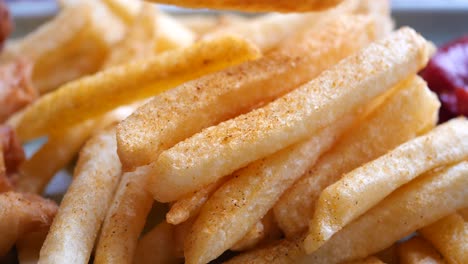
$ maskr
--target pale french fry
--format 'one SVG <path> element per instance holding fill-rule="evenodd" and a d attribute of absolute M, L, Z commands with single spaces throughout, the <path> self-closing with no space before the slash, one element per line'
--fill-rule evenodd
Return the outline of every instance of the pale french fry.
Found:
<path fill-rule="evenodd" d="M 87 74 L 95 73 L 100 67 L 111 46 L 123 37 L 125 27 L 120 20 L 111 13 L 106 6 L 99 1 L 81 1 L 77 4 L 66 8 L 52 20 L 14 44 L 8 46 L 2 54 L 2 60 L 6 61 L 20 57 L 24 57 L 33 62 L 32 83 L 42 93 L 50 91 L 64 83 Z"/>
<path fill-rule="evenodd" d="M 447 263 L 456 264 L 465 263 L 468 259 L 468 223 L 463 218 L 463 217 L 457 214 L 453 214 L 419 230 L 422 236 L 430 242 L 443 256 Z M 468 177 L 467 173 L 464 177 Z"/>
<path fill-rule="evenodd" d="M 16 247 L 18 254 L 18 260 L 19 264 L 34 264 L 38 263 L 40 251 L 49 229 L 43 230 L 26 234 L 16 243 Z"/>
<path fill-rule="evenodd" d="M 218 29 L 221 28 L 228 28 L 236 24 L 240 24 L 244 22 L 249 20 L 249 18 L 240 15 L 228 14 L 224 14 L 219 16 L 193 15 L 185 15 L 176 17 L 177 21 L 178 21 L 197 35 L 197 37 L 203 36 L 203 35 Z"/>
<path fill-rule="evenodd" d="M 190 218 L 198 214 L 199 210 L 205 203 L 208 199 L 226 180 L 222 179 L 215 183 L 209 185 L 199 190 L 192 195 L 179 200 L 172 205 L 169 211 L 166 215 L 166 221 L 171 224 L 176 225 L 180 224 L 184 222 Z"/>
<path fill-rule="evenodd" d="M 154 228 L 148 233 L 143 236 L 138 243 L 135 253 L 135 257 L 132 263 L 139 264 L 147 264 L 160 263 L 164 264 L 181 263 L 181 259 L 176 257 L 174 250 L 175 248 L 175 243 L 173 234 L 174 226 L 169 224 L 166 222 L 162 222 Z"/>
<path fill-rule="evenodd" d="M 47 200 L 35 195 L 12 192 L 7 192 L 0 194 L 0 232 L 2 235 L 2 239 L 0 239 L 0 256 L 4 256 L 22 235 L 36 230 L 40 230 L 49 226 L 57 210 L 57 206 L 54 202 Z"/>
<path fill-rule="evenodd" d="M 33 104 L 28 107 L 20 119 L 16 128 L 21 139 L 26 140 L 62 130 L 111 110 L 116 107 L 138 101 L 162 92 L 188 80 L 193 79 L 205 74 L 251 59 L 258 57 L 258 51 L 252 46 L 244 41 L 234 38 L 227 37 L 211 41 L 198 43 L 186 49 L 165 53 L 146 60 L 132 62 L 128 64 L 112 68 L 92 76 L 86 77 L 67 84 L 55 91 L 43 96 Z"/>
<path fill-rule="evenodd" d="M 468 221 L 468 208 L 465 208 L 461 210 L 460 209 L 459 214 L 466 220 L 464 221 Z"/>
<path fill-rule="evenodd" d="M 95 259 L 95 263 L 131 263 L 133 259 L 136 246 L 138 242 L 139 235 L 143 229 L 147 216 L 151 208 L 153 201 L 150 194 L 145 191 L 146 185 L 146 176 L 148 172 L 144 166 L 132 172 L 124 173 L 114 196 L 112 204 L 109 208 L 104 221 L 96 250 Z"/>
<path fill-rule="evenodd" d="M 155 45 L 157 45 L 158 32 L 157 34 L 158 26 L 156 23 L 157 12 L 153 5 L 143 2 L 139 13 L 133 24 L 128 28 L 126 36 L 118 43 L 113 47 L 109 56 L 106 60 L 103 66 L 104 69 L 114 66 L 124 64 L 131 61 L 147 58 L 155 55 Z"/>
<path fill-rule="evenodd" d="M 375 205 L 397 188 L 417 177 L 423 173 L 434 168 L 463 160 L 468 158 L 468 121 L 464 118 L 460 118 L 449 121 L 426 134 L 403 144 L 386 154 L 348 173 L 340 180 L 325 189 L 321 194 L 316 204 L 316 211 L 309 225 L 309 234 L 305 245 L 307 252 L 312 252 L 321 246 L 334 234 L 342 228 Z M 349 186 L 360 186 L 353 188 Z"/>
<path fill-rule="evenodd" d="M 195 40 L 196 35 L 189 29 L 180 23 L 174 18 L 167 14 L 160 12 L 157 16 L 156 26 L 158 26 L 157 31 L 156 48 L 156 52 L 162 52 L 186 47 L 192 45 Z"/>
<path fill-rule="evenodd" d="M 131 25 L 134 21 L 134 20 L 138 15 L 143 5 L 140 1 L 128 0 L 100 0 L 108 6 L 108 8 L 128 25 Z M 151 8 L 155 8 L 154 6 Z"/>
<path fill-rule="evenodd" d="M 396 241 L 444 216 L 452 213 L 468 204 L 468 193 L 466 189 L 468 185 L 468 160 L 440 170 L 432 171 L 404 186 L 395 191 L 376 206 L 355 221 L 346 226 L 315 252 L 306 257 L 306 261 L 315 261 L 312 263 L 333 263 L 360 258 L 379 251 L 389 246 Z M 304 243 L 307 251 L 308 237 Z M 362 239 L 363 235 L 367 239 Z"/>
<path fill-rule="evenodd" d="M 134 109 L 134 107 L 121 107 L 101 117 L 93 120 L 89 120 L 79 124 L 59 134 L 50 135 L 47 142 L 29 159 L 22 163 L 19 170 L 21 176 L 17 182 L 17 190 L 23 192 L 37 193 L 38 194 L 42 193 L 48 183 L 56 173 L 70 163 L 88 138 L 94 133 L 106 127 L 127 117 Z"/>
<path fill-rule="evenodd" d="M 393 33 L 382 41 L 375 42 L 359 52 L 341 61 L 335 66 L 324 72 L 315 79 L 262 108 L 260 108 L 209 128 L 177 144 L 170 149 L 161 153 L 155 163 L 153 175 L 149 188 L 157 201 L 173 201 L 245 166 L 251 162 L 272 154 L 304 139 L 309 135 L 334 122 L 346 113 L 352 113 L 407 77 L 415 73 L 427 63 L 432 46 L 423 38 L 411 29 L 403 28 Z"/>
<path fill-rule="evenodd" d="M 86 0 L 89 1 L 96 1 L 104 3 L 107 7 L 127 25 L 131 25 L 137 16 L 139 12 L 141 7 L 141 1 L 125 0 Z M 82 0 L 58 0 L 61 7 L 64 8 L 75 5 L 84 1 Z"/>
<path fill-rule="evenodd" d="M 268 52 L 277 46 L 283 40 L 297 32 L 308 30 L 316 26 L 320 26 L 321 24 L 344 15 L 350 14 L 358 8 L 357 1 L 346 1 L 336 7 L 325 12 L 314 12 L 303 14 L 268 14 L 242 22 L 236 23 L 226 26 L 221 26 L 203 36 L 203 39 L 209 39 L 225 35 L 235 35 L 246 39 L 252 42 L 264 52 Z"/>
<path fill-rule="evenodd" d="M 344 0 L 307 0 L 298 2 L 296 1 L 278 0 L 274 1 L 270 0 L 201 0 L 152 0 L 150 1 L 161 3 L 175 5 L 192 8 L 200 8 L 223 9 L 235 10 L 253 12 L 268 12 L 272 11 L 283 12 L 299 12 L 321 10 L 335 6 Z"/>
<path fill-rule="evenodd" d="M 263 159 L 259 160 L 236 172 L 229 181 L 221 186 L 209 199 L 201 209 L 186 243 L 185 250 L 186 263 L 206 263 L 220 256 L 223 252 L 232 247 L 246 235 L 267 213 L 273 206 L 282 194 L 286 190 L 316 161 L 319 156 L 331 147 L 345 129 L 349 127 L 356 118 L 351 115 L 340 120 L 300 143 L 294 145 Z"/>
<path fill-rule="evenodd" d="M 136 167 L 148 164 L 156 159 L 160 151 L 170 147 L 204 128 L 211 126 L 245 112 L 264 102 L 268 102 L 306 82 L 343 58 L 360 49 L 374 39 L 374 35 L 371 22 L 367 17 L 344 16 L 317 29 L 313 29 L 297 37 L 292 41 L 286 41 L 278 51 L 257 60 L 248 62 L 201 78 L 178 87 L 156 97 L 146 105 L 137 110 L 134 114 L 119 125 L 118 132 L 118 152 L 125 169 L 131 170 Z M 351 37 L 355 38 L 353 42 L 348 42 Z"/>
<path fill-rule="evenodd" d="M 441 256 L 432 245 L 421 237 L 414 237 L 409 240 L 402 243 L 398 246 L 399 263 L 404 264 L 421 264 L 426 263 L 439 264 L 443 264 L 445 263 Z"/>
<path fill-rule="evenodd" d="M 87 142 L 80 153 L 80 157 L 76 166 L 73 180 L 61 203 L 60 207 L 41 250 L 39 263 L 87 263 L 91 255 L 99 230 L 111 201 L 121 175 L 121 165 L 116 152 L 115 128 L 111 128 L 97 134 Z"/>
<path fill-rule="evenodd" d="M 396 87 L 396 91 L 379 107 L 362 120 L 354 125 L 337 143 L 333 148 L 321 157 L 314 166 L 310 167 L 307 171 L 280 199 L 274 208 L 275 215 L 279 225 L 288 238 L 306 231 L 315 210 L 315 203 L 323 189 L 338 180 L 347 172 L 384 154 L 395 147 L 433 128 L 437 120 L 440 103 L 437 98 L 427 87 L 424 81 L 418 77 L 414 77 Z"/>
<path fill-rule="evenodd" d="M 356 13 L 361 13 L 373 16 L 375 20 L 377 32 L 379 38 L 384 37 L 390 33 L 393 29 L 395 27 L 390 14 L 391 12 L 391 6 L 389 0 L 361 0 L 358 8 Z"/>

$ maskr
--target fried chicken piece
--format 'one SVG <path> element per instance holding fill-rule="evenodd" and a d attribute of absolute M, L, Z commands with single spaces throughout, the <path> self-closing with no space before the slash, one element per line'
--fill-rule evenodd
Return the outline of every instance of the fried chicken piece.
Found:
<path fill-rule="evenodd" d="M 11 128 L 7 126 L 0 126 L 0 193 L 7 191 L 12 190 L 14 183 L 14 179 L 20 165 L 25 159 L 25 154 L 20 142 Z"/>
<path fill-rule="evenodd" d="M 2 49 L 5 41 L 7 39 L 11 32 L 13 27 L 11 19 L 10 13 L 7 6 L 3 0 L 0 0 L 0 50 Z"/>
<path fill-rule="evenodd" d="M 31 81 L 31 74 L 32 68 L 31 64 L 23 60 L 20 60 L 0 66 L 0 123 L 4 122 L 9 116 L 18 111 L 33 101 L 38 97 L 38 93 L 33 87 Z"/>
<path fill-rule="evenodd" d="M 2 234 L 0 241 L 0 256 L 2 256 L 8 252 L 19 238 L 25 234 L 46 228 L 51 224 L 57 211 L 57 207 L 56 203 L 33 194 L 10 192 L 6 192 L 1 194 L 0 195 L 0 234 Z"/>

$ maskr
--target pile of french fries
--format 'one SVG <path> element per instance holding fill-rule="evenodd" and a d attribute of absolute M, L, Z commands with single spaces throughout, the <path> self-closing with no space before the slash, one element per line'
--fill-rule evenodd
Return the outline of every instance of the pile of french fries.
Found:
<path fill-rule="evenodd" d="M 425 66 L 436 48 L 411 28 L 393 29 L 388 0 L 275 1 L 271 0 L 241 1 L 179 0 L 154 1 L 186 6 L 261 12 L 297 12 L 262 14 L 250 18 L 238 15 L 189 15 L 178 17 L 163 13 L 150 3 L 130 0 L 60 0 L 61 10 L 53 19 L 21 39 L 9 42 L 0 56 L 0 63 L 8 63 L 22 57 L 32 62 L 32 83 L 42 96 L 7 121 L 23 143 L 46 137 L 46 142 L 20 166 L 14 190 L 0 195 L 0 254 L 5 255 L 15 245 L 20 263 L 178 263 L 199 264 L 212 262 L 245 263 L 468 263 L 468 119 L 460 117 L 436 127 L 440 103 L 417 73 Z M 56 173 L 73 162 L 78 153 L 72 182 L 57 208 L 49 201 L 36 202 Z"/>

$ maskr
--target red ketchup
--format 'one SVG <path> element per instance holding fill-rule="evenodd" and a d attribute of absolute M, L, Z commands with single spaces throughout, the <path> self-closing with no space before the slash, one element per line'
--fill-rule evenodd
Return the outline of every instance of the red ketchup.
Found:
<path fill-rule="evenodd" d="M 442 104 L 439 121 L 442 122 L 454 117 L 461 115 L 468 116 L 468 36 L 464 36 L 441 47 L 430 61 L 426 68 L 421 72 L 421 76 L 426 80 L 430 89 L 437 93 Z"/>

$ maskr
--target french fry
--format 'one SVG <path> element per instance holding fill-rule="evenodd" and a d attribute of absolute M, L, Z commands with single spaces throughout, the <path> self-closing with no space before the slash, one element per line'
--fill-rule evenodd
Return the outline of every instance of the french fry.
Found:
<path fill-rule="evenodd" d="M 404 264 L 419 264 L 424 263 L 443 264 L 445 263 L 441 256 L 432 245 L 421 237 L 414 237 L 409 240 L 402 243 L 398 246 L 399 263 Z"/>
<path fill-rule="evenodd" d="M 24 140 L 29 140 L 47 134 L 56 132 L 111 110 L 116 107 L 144 99 L 166 90 L 186 81 L 200 76 L 241 62 L 258 56 L 258 51 L 247 43 L 235 38 L 226 37 L 208 42 L 196 44 L 186 49 L 166 53 L 146 60 L 133 62 L 104 71 L 92 76 L 86 77 L 69 83 L 55 91 L 43 96 L 29 107 L 25 111 L 16 129 L 20 137 Z"/>
<path fill-rule="evenodd" d="M 121 175 L 121 165 L 117 155 L 116 148 L 115 129 L 108 129 L 94 136 L 82 149 L 75 171 L 74 179 L 62 201 L 57 215 L 41 250 L 39 263 L 64 263 L 69 262 L 88 263 L 99 230 L 111 201 Z M 94 192 L 87 192 L 90 188 Z"/>
<path fill-rule="evenodd" d="M 3 148 L 2 144 L 0 144 L 0 193 L 6 192 L 11 190 L 14 188 L 13 187 L 10 181 L 7 176 L 6 168 L 4 159 Z"/>
<path fill-rule="evenodd" d="M 37 264 L 39 259 L 40 250 L 46 237 L 47 233 L 50 230 L 48 229 L 38 231 L 26 234 L 16 243 L 16 247 L 18 254 L 18 260 L 19 264 Z"/>
<path fill-rule="evenodd" d="M 2 239 L 0 239 L 0 257 L 6 254 L 20 237 L 26 233 L 27 233 L 42 229 L 50 225 L 57 209 L 57 207 L 55 203 L 35 195 L 12 192 L 7 192 L 0 194 L 0 232 L 2 235 Z"/>
<path fill-rule="evenodd" d="M 206 129 L 199 133 L 177 144 L 170 149 L 161 153 L 155 163 L 149 188 L 157 201 L 173 201 L 245 166 L 251 162 L 272 154 L 304 139 L 309 135 L 334 122 L 347 113 L 352 113 L 405 78 L 415 73 L 427 63 L 431 48 L 427 41 L 409 28 L 404 28 L 393 33 L 385 39 L 372 44 L 359 52 L 343 60 L 311 81 L 266 106 Z"/>
<path fill-rule="evenodd" d="M 335 6 L 344 0 L 307 0 L 299 2 L 295 1 L 279 0 L 274 1 L 268 0 L 219 0 L 151 0 L 154 2 L 175 5 L 192 8 L 200 8 L 223 9 L 235 10 L 253 12 L 269 12 L 273 11 L 282 12 L 299 12 L 321 10 Z"/>
<path fill-rule="evenodd" d="M 181 263 L 181 259 L 177 257 L 174 251 L 175 247 L 175 243 L 173 234 L 174 226 L 169 224 L 166 222 L 162 222 L 141 238 L 136 249 L 135 258 L 133 263 L 138 264 L 148 264 L 157 263 L 172 264 Z"/>
<path fill-rule="evenodd" d="M 230 249 L 234 251 L 244 251 L 250 249 L 251 249 L 257 245 L 264 238 L 265 234 L 265 228 L 262 222 L 258 221 L 244 236 L 243 238 L 242 238 L 233 245 Z"/>
<path fill-rule="evenodd" d="M 333 263 L 365 257 L 389 246 L 394 242 L 406 236 L 414 231 L 431 223 L 442 217 L 452 213 L 468 204 L 468 193 L 466 189 L 468 185 L 468 162 L 464 161 L 440 170 L 432 171 L 404 186 L 394 192 L 375 207 L 345 227 L 320 248 L 307 257 L 305 261 L 315 261 L 312 263 Z M 305 239 L 305 246 L 309 242 Z M 362 239 L 363 234 L 367 239 Z"/>
<path fill-rule="evenodd" d="M 192 45 L 195 40 L 195 34 L 189 29 L 175 19 L 171 16 L 160 11 L 157 16 L 157 20 L 156 25 L 158 26 L 157 31 L 157 39 L 156 52 L 161 52 L 173 50 L 183 48 Z"/>
<path fill-rule="evenodd" d="M 384 103 L 362 120 L 358 122 L 337 142 L 333 148 L 321 157 L 314 166 L 310 167 L 304 175 L 289 189 L 285 193 L 274 207 L 275 216 L 281 228 L 285 233 L 289 237 L 305 232 L 315 210 L 315 203 L 323 189 L 340 179 L 343 174 L 384 154 L 395 147 L 433 128 L 436 123 L 440 104 L 437 98 L 427 87 L 424 81 L 418 77 L 413 77 L 393 89 L 397 89 Z"/>
<path fill-rule="evenodd" d="M 221 28 L 228 28 L 233 25 L 240 24 L 246 21 L 249 21 L 249 18 L 240 15 L 228 14 L 224 14 L 217 16 L 195 15 L 185 15 L 176 17 L 177 21 L 196 34 L 198 38 L 208 33 Z"/>
<path fill-rule="evenodd" d="M 117 65 L 121 65 L 131 61 L 147 58 L 155 55 L 155 47 L 157 44 L 158 33 L 157 35 L 158 25 L 156 24 L 157 12 L 153 5 L 142 2 L 140 11 L 141 10 L 134 22 L 128 29 L 125 38 L 124 38 L 114 46 L 109 56 L 106 60 L 103 66 L 104 69 Z"/>
<path fill-rule="evenodd" d="M 283 40 L 295 33 L 306 30 L 310 30 L 314 27 L 320 26 L 321 24 L 344 15 L 350 14 L 358 8 L 357 1 L 346 1 L 336 7 L 325 12 L 314 12 L 303 14 L 269 14 L 257 17 L 250 20 L 232 24 L 227 26 L 222 26 L 204 35 L 202 39 L 209 39 L 218 37 L 224 35 L 235 35 L 247 39 L 253 43 L 265 53 L 273 49 Z"/>
<path fill-rule="evenodd" d="M 385 37 L 387 35 L 392 31 L 394 27 L 394 23 L 391 17 L 391 5 L 389 0 L 361 0 L 357 9 L 356 12 L 372 16 L 374 18 L 376 25 L 376 31 L 379 38 Z"/>
<path fill-rule="evenodd" d="M 445 217 L 438 221 L 430 225 L 419 230 L 423 237 L 429 241 L 443 256 L 448 263 L 453 264 L 465 263 L 468 259 L 468 223 L 466 223 L 462 216 L 453 213 L 452 215 Z M 467 177 L 468 174 L 464 176 Z"/>
<path fill-rule="evenodd" d="M 98 70 L 110 48 L 110 46 L 122 38 L 125 31 L 125 27 L 120 20 L 111 13 L 105 5 L 98 1 L 80 1 L 80 3 L 66 8 L 52 20 L 12 45 L 8 45 L 2 56 L 2 61 L 7 61 L 21 57 L 25 57 L 33 63 L 32 80 L 33 84 L 42 94 L 52 90 L 64 83 L 87 74 L 93 73 Z"/>
<path fill-rule="evenodd" d="M 189 233 L 191 232 L 194 222 L 197 218 L 191 218 L 186 221 L 176 226 L 174 232 L 175 246 L 175 250 L 176 256 L 181 257 L 179 258 L 184 258 L 184 246 Z"/>
<path fill-rule="evenodd" d="M 322 245 L 333 235 L 343 227 L 374 206 L 394 190 L 425 172 L 434 168 L 463 160 L 468 158 L 468 121 L 464 118 L 458 118 L 440 126 L 428 133 L 403 144 L 386 154 L 348 173 L 340 180 L 325 189 L 321 194 L 316 204 L 316 210 L 309 226 L 309 234 L 305 244 L 307 252 L 313 252 Z M 360 186 L 355 188 L 349 186 Z"/>
<path fill-rule="evenodd" d="M 93 120 L 89 120 L 79 124 L 57 135 L 50 135 L 47 142 L 29 159 L 22 163 L 19 169 L 20 175 L 17 184 L 17 190 L 19 191 L 39 194 L 43 192 L 47 184 L 58 171 L 70 163 L 88 138 L 95 132 L 105 128 L 110 125 L 127 117 L 135 108 L 128 105 L 128 107 L 121 107 L 108 113 L 101 117 Z"/>
<path fill-rule="evenodd" d="M 256 161 L 245 168 L 235 172 L 231 179 L 215 192 L 201 209 L 186 243 L 185 250 L 186 263 L 206 263 L 220 256 L 223 252 L 232 247 L 239 241 L 265 216 L 282 194 L 286 190 L 314 163 L 321 154 L 331 147 L 344 130 L 350 126 L 356 117 L 352 115 L 338 121 L 316 134 L 312 134 L 310 138 L 263 159 Z"/>
<path fill-rule="evenodd" d="M 253 229 L 252 229 L 239 241 L 230 249 L 236 251 L 244 251 L 269 242 L 277 240 L 282 236 L 281 232 L 275 221 L 273 212 L 269 211 L 260 221 L 255 224 Z"/>
<path fill-rule="evenodd" d="M 371 21 L 364 17 L 344 16 L 317 29 L 313 29 L 299 36 L 292 41 L 286 41 L 278 51 L 257 60 L 248 62 L 201 78 L 178 87 L 156 97 L 146 105 L 137 110 L 134 114 L 119 125 L 118 132 L 118 152 L 125 169 L 131 170 L 136 167 L 148 164 L 156 159 L 160 151 L 170 147 L 204 128 L 211 126 L 245 112 L 264 102 L 268 102 L 306 82 L 327 68 L 366 45 L 374 38 Z M 355 41 L 348 43 L 351 35 Z"/>
<path fill-rule="evenodd" d="M 388 247 L 398 240 L 446 215 L 464 207 L 468 202 L 468 193 L 464 190 L 468 185 L 468 179 L 465 175 L 468 171 L 468 162 L 465 161 L 440 170 L 431 171 L 399 189 L 384 199 L 381 203 L 341 230 L 321 247 L 310 255 L 306 255 L 303 245 L 304 236 L 300 236 L 290 240 L 283 240 L 267 247 L 242 254 L 228 262 L 229 264 L 240 263 L 339 263 L 365 257 Z"/>
<path fill-rule="evenodd" d="M 142 231 L 153 201 L 150 194 L 145 191 L 146 185 L 146 176 L 148 172 L 144 166 L 132 172 L 124 173 L 114 196 L 113 201 L 106 215 L 96 249 L 95 259 L 95 263 L 131 263 L 133 259 L 139 236 Z"/>
<path fill-rule="evenodd" d="M 127 25 L 131 25 L 137 16 L 139 12 L 141 7 L 141 1 L 125 0 L 92 0 L 97 1 L 102 3 L 106 5 L 109 9 Z M 58 2 L 62 8 L 66 8 L 70 6 L 77 5 L 84 0 L 58 0 Z M 91 1 L 87 0 L 85 1 Z"/>
<path fill-rule="evenodd" d="M 171 224 L 176 225 L 180 224 L 184 222 L 190 218 L 198 214 L 199 210 L 205 203 L 212 194 L 227 180 L 222 179 L 215 183 L 209 185 L 197 191 L 192 195 L 187 196 L 180 200 L 179 200 L 172 205 L 169 211 L 166 215 L 166 221 Z"/>
<path fill-rule="evenodd" d="M 254 250 L 243 253 L 224 263 L 227 264 L 241 264 L 245 263 L 254 264 L 262 264 L 266 263 L 277 264 L 296 263 L 299 258 L 304 256 L 304 252 L 302 246 L 302 239 L 289 240 L 283 239 L 265 247 L 261 247 Z"/>

